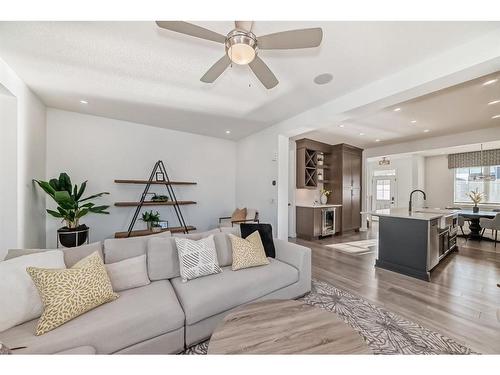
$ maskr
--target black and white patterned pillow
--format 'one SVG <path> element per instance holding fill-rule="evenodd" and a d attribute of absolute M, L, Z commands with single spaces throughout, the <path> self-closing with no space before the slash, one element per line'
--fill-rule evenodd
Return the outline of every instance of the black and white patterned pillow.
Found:
<path fill-rule="evenodd" d="M 214 239 L 213 235 L 196 241 L 184 238 L 175 238 L 178 253 L 180 268 L 180 274 L 183 282 L 203 276 L 222 272 L 218 262 Z"/>

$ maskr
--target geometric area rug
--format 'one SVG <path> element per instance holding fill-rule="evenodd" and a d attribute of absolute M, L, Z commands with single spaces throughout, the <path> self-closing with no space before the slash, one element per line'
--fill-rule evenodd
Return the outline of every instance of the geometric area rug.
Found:
<path fill-rule="evenodd" d="M 363 298 L 340 289 L 326 282 L 313 280 L 311 292 L 299 300 L 335 314 L 360 334 L 375 354 L 476 354 L 472 350 L 441 334 L 423 327 L 418 324 L 385 309 L 374 305 Z M 208 340 L 185 350 L 182 354 L 207 354 Z"/>

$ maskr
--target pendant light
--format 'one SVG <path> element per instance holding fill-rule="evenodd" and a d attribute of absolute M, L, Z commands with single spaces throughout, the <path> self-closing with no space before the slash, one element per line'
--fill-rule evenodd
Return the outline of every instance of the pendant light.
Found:
<path fill-rule="evenodd" d="M 480 162 L 481 172 L 478 174 L 469 174 L 469 180 L 472 181 L 495 181 L 495 175 L 490 173 L 489 175 L 484 174 L 483 170 L 484 166 L 483 151 L 483 146 L 481 143 L 480 148 Z"/>

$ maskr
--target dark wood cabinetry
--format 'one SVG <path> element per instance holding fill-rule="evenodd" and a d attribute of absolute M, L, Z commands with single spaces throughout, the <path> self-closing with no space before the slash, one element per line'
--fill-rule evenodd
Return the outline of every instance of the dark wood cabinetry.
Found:
<path fill-rule="evenodd" d="M 327 158 L 330 152 L 331 145 L 307 139 L 296 140 L 296 187 L 299 189 L 317 189 L 319 183 L 328 182 L 329 174 L 329 166 L 327 163 Z"/>
<path fill-rule="evenodd" d="M 361 225 L 361 219 L 362 165 L 362 149 L 346 144 L 331 145 L 308 139 L 301 139 L 296 141 L 296 188 L 301 189 L 319 189 L 322 183 L 325 190 L 331 190 L 332 194 L 328 198 L 328 204 L 339 205 L 336 215 L 336 232 L 358 230 Z M 315 226 L 318 218 L 311 217 L 312 213 L 304 210 L 297 210 L 297 227 L 301 226 L 311 237 L 311 233 L 317 233 Z"/>
<path fill-rule="evenodd" d="M 331 189 L 332 193 L 329 198 L 328 203 L 333 204 L 342 204 L 342 223 L 341 225 L 342 231 L 357 230 L 361 227 L 361 196 L 362 156 L 362 149 L 345 144 L 340 144 L 331 147 L 330 162 L 333 167 L 331 173 L 331 179 L 327 188 Z"/>

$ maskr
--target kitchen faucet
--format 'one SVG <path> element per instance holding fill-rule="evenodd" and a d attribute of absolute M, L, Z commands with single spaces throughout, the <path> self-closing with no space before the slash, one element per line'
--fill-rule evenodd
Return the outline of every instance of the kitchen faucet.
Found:
<path fill-rule="evenodd" d="M 424 200 L 425 202 L 426 198 L 426 193 L 422 190 L 418 189 L 414 189 L 410 194 L 409 205 L 409 212 L 411 215 L 412 211 L 412 195 L 416 192 L 421 192 L 423 194 Z"/>

